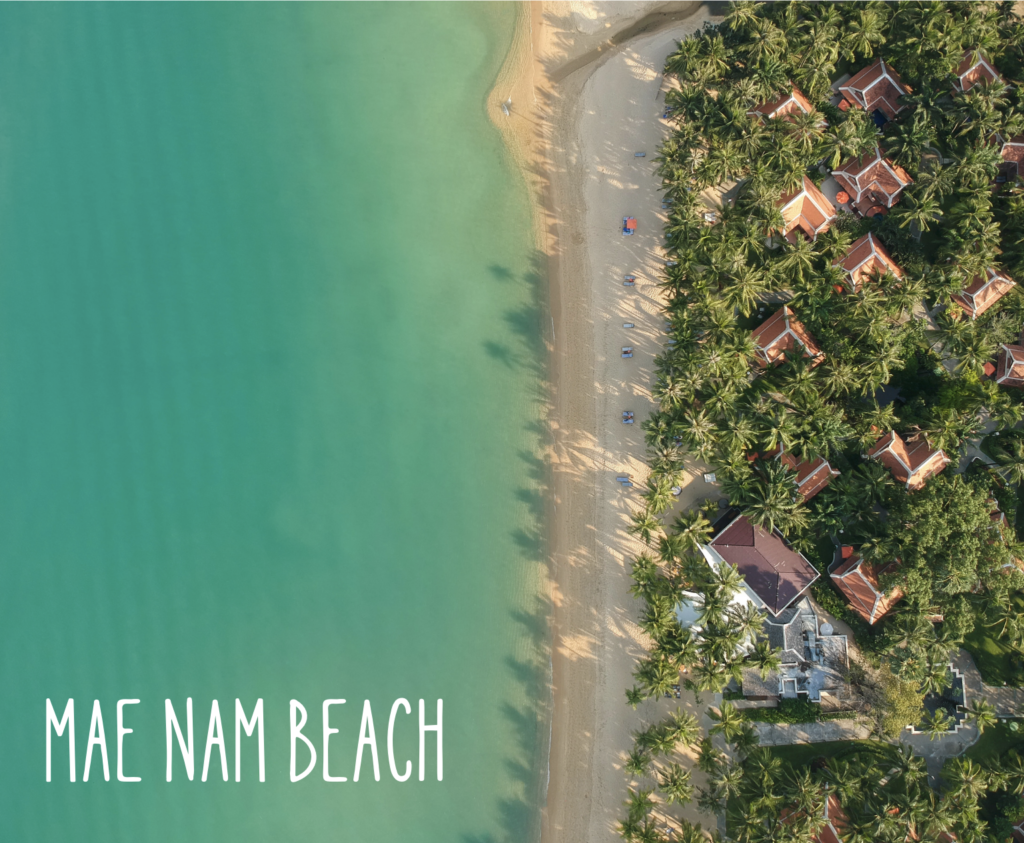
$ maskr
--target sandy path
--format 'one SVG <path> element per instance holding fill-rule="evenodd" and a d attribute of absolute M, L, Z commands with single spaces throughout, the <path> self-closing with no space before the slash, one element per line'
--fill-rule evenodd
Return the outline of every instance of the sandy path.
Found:
<path fill-rule="evenodd" d="M 669 129 L 662 121 L 661 67 L 678 40 L 701 26 L 707 14 L 703 6 L 690 7 L 688 20 L 678 24 L 651 14 L 649 5 L 637 12 L 659 30 L 618 44 L 607 32 L 580 32 L 569 17 L 545 5 L 540 37 L 533 45 L 542 72 L 538 74 L 538 119 L 545 128 L 546 165 L 533 171 L 545 198 L 544 236 L 552 280 L 553 454 L 554 505 L 552 538 L 553 664 L 554 705 L 550 784 L 543 828 L 546 841 L 614 841 L 628 782 L 621 765 L 633 730 L 664 716 L 679 703 L 665 700 L 644 704 L 635 713 L 625 704 L 624 691 L 632 682 L 631 671 L 646 642 L 636 623 L 638 605 L 629 593 L 629 562 L 642 546 L 625 531 L 646 475 L 642 421 L 649 414 L 654 357 L 665 338 L 661 296 L 655 282 L 663 262 L 660 251 L 663 218 L 654 161 L 657 146 Z M 683 504 L 716 494 L 691 470 L 683 494 Z M 621 236 L 622 217 L 628 214 L 637 217 L 640 230 L 630 238 Z M 615 481 L 617 473 L 633 473 L 637 488 L 623 491 Z M 620 423 L 622 409 L 634 410 L 637 423 L 629 427 Z M 715 825 L 690 806 L 683 815 Z M 636 288 L 622 287 L 624 274 L 637 275 Z M 623 344 L 635 347 L 633 359 L 619 357 Z M 691 697 L 680 702 L 694 712 L 702 710 Z M 631 24 L 619 10 L 618 24 L 628 29 Z M 634 158 L 634 151 L 646 151 L 647 158 Z"/>

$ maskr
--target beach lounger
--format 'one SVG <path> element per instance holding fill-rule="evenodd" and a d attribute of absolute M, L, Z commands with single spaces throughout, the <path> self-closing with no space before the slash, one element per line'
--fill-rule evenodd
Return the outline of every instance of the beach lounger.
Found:
<path fill-rule="evenodd" d="M 646 154 L 646 153 L 642 151 L 639 151 L 634 153 L 634 157 L 637 158 L 645 158 Z"/>
<path fill-rule="evenodd" d="M 631 411 L 623 411 L 623 418 L 622 420 L 624 424 L 632 424 L 634 421 L 634 413 Z"/>
<path fill-rule="evenodd" d="M 667 268 L 668 267 L 673 267 L 678 265 L 678 261 L 674 260 L 666 260 L 665 264 Z"/>
<path fill-rule="evenodd" d="M 635 327 L 634 323 L 628 322 L 624 322 L 622 326 L 622 327 L 627 329 L 631 329 Z"/>
<path fill-rule="evenodd" d="M 621 356 L 624 358 L 633 358 L 633 347 L 622 347 L 622 351 Z"/>
<path fill-rule="evenodd" d="M 627 418 L 623 418 L 623 424 L 633 424 L 635 420 L 631 417 Z"/>
<path fill-rule="evenodd" d="M 635 287 L 635 277 L 631 276 L 626 276 L 623 281 L 623 286 L 630 287 Z"/>
<path fill-rule="evenodd" d="M 635 233 L 637 226 L 637 222 L 635 218 L 629 217 L 624 217 L 623 220 L 622 234 L 626 237 Z"/>
<path fill-rule="evenodd" d="M 703 473 L 703 479 L 705 483 L 713 484 L 717 482 L 716 473 Z"/>

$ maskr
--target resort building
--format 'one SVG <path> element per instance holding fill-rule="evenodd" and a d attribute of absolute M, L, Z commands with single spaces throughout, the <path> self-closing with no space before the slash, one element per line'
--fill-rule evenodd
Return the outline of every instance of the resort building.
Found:
<path fill-rule="evenodd" d="M 1011 290 L 1015 286 L 1015 282 L 1002 272 L 989 267 L 984 274 L 975 276 L 969 286 L 960 293 L 952 296 L 953 301 L 972 319 L 976 318 L 987 310 Z"/>
<path fill-rule="evenodd" d="M 837 702 L 847 695 L 848 684 L 845 678 L 849 665 L 847 636 L 833 634 L 830 624 L 821 624 L 806 595 L 777 616 L 765 621 L 762 630 L 772 648 L 780 651 L 781 664 L 778 670 L 772 670 L 764 677 L 754 668 L 744 669 L 741 680 L 741 691 L 747 699 L 767 700 L 804 697 L 810 701 L 820 703 L 823 696 L 832 696 Z"/>
<path fill-rule="evenodd" d="M 994 374 L 996 383 L 1000 385 L 1019 388 L 1024 388 L 1024 334 L 1017 344 L 1001 344 L 996 360 L 996 365 Z"/>
<path fill-rule="evenodd" d="M 894 430 L 879 439 L 869 451 L 867 456 L 880 462 L 887 467 L 898 482 L 903 483 L 908 490 L 913 491 L 921 488 L 930 477 L 942 471 L 951 460 L 940 450 L 932 449 L 924 435 L 911 438 L 906 441 Z"/>
<path fill-rule="evenodd" d="M 813 361 L 815 365 L 824 359 L 824 355 L 804 326 L 794 318 L 792 311 L 785 305 L 751 333 L 755 344 L 757 364 L 763 368 L 779 364 L 787 359 L 787 354 L 799 353 Z"/>
<path fill-rule="evenodd" d="M 997 182 L 1018 178 L 1021 174 L 1020 166 L 1024 160 L 1024 135 L 1018 135 L 1005 142 L 997 134 L 996 141 L 1001 144 L 1000 151 L 1002 162 L 999 166 L 997 178 Z"/>
<path fill-rule="evenodd" d="M 977 85 L 984 85 L 997 84 L 1001 87 L 1005 86 L 1006 82 L 998 71 L 984 56 L 979 50 L 973 50 L 965 52 L 956 72 L 957 79 L 955 83 L 956 91 L 966 93 Z"/>
<path fill-rule="evenodd" d="M 781 233 L 791 242 L 795 242 L 796 232 L 801 232 L 807 239 L 814 240 L 819 233 L 827 230 L 836 213 L 835 208 L 808 177 L 804 176 L 802 188 L 798 191 L 783 195 L 778 204 L 784 220 L 784 226 Z"/>
<path fill-rule="evenodd" d="M 775 100 L 761 104 L 747 112 L 748 116 L 766 119 L 772 119 L 782 117 L 797 113 L 808 114 L 813 112 L 814 108 L 802 93 L 796 87 L 792 87 L 789 93 Z M 821 125 L 827 125 L 827 121 L 822 118 Z"/>
<path fill-rule="evenodd" d="M 833 266 L 840 267 L 845 271 L 848 285 L 853 292 L 857 292 L 864 283 L 887 272 L 891 273 L 898 279 L 902 278 L 902 271 L 872 232 L 856 240 L 842 260 L 836 262 Z"/>
<path fill-rule="evenodd" d="M 829 484 L 833 478 L 841 473 L 832 467 L 824 457 L 819 457 L 813 460 L 801 460 L 783 450 L 779 450 L 777 458 L 788 468 L 796 473 L 795 481 L 798 493 L 805 502 L 811 499 Z"/>
<path fill-rule="evenodd" d="M 846 598 L 850 605 L 867 623 L 872 625 L 887 614 L 903 595 L 898 586 L 886 593 L 880 591 L 879 576 L 895 569 L 895 562 L 880 568 L 867 562 L 859 555 L 854 553 L 852 547 L 844 546 L 837 550 L 836 557 L 829 569 L 830 576 L 834 584 Z"/>
<path fill-rule="evenodd" d="M 899 200 L 904 189 L 913 182 L 905 170 L 884 157 L 881 148 L 876 146 L 874 151 L 848 161 L 832 173 L 841 188 L 850 195 L 853 206 L 861 215 L 871 217 L 886 214 Z"/>
<path fill-rule="evenodd" d="M 862 108 L 875 117 L 876 124 L 891 120 L 906 106 L 899 103 L 900 97 L 910 92 L 910 88 L 904 84 L 897 73 L 882 60 L 878 60 L 855 74 L 838 88 L 843 100 L 840 104 L 841 110 L 846 110 L 851 106 Z"/>
<path fill-rule="evenodd" d="M 716 524 L 711 541 L 700 549 L 709 565 L 716 569 L 725 562 L 732 566 L 744 577 L 746 594 L 759 607 L 776 617 L 799 598 L 820 575 L 803 555 L 788 546 L 778 531 L 769 533 L 753 524 L 738 509 L 731 509 Z"/>

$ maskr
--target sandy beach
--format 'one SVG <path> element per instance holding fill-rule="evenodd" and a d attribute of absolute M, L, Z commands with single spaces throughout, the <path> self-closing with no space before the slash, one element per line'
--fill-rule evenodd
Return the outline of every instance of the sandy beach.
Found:
<path fill-rule="evenodd" d="M 637 624 L 639 605 L 629 593 L 631 560 L 643 546 L 626 531 L 647 475 L 642 422 L 650 412 L 654 357 L 664 341 L 663 303 L 656 282 L 664 262 L 661 233 L 664 220 L 654 161 L 658 145 L 670 129 L 663 120 L 662 67 L 678 41 L 713 19 L 706 3 L 530 3 L 530 33 L 518 39 L 490 104 L 538 198 L 538 243 L 547 260 L 550 280 L 551 448 L 548 458 L 552 468 L 551 559 L 553 727 L 543 841 L 618 841 L 617 827 L 629 783 L 622 766 L 634 730 L 664 717 L 678 705 L 700 715 L 711 698 L 652 701 L 633 711 L 624 701 L 634 664 L 648 642 Z M 687 475 L 679 506 L 719 495 L 694 465 Z M 714 827 L 716 821 L 690 806 L 678 814 Z M 621 234 L 623 216 L 636 217 L 638 232 L 627 238 Z M 508 90 L 514 111 L 507 119 L 499 110 Z M 634 489 L 621 489 L 615 477 L 632 473 Z M 636 424 L 622 425 L 622 410 L 634 411 Z M 636 275 L 636 288 L 623 287 L 623 275 Z M 622 346 L 633 346 L 633 358 L 621 358 Z"/>

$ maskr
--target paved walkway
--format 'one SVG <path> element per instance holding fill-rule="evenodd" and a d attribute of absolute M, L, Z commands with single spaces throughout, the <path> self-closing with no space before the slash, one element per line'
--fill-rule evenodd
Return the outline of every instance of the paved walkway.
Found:
<path fill-rule="evenodd" d="M 801 724 L 783 724 L 755 723 L 761 744 L 770 746 L 864 739 L 869 738 L 871 734 L 870 722 L 862 718 L 853 719 L 835 720 Z"/>

